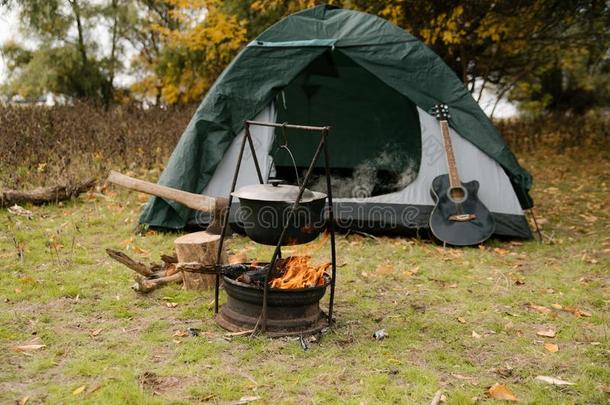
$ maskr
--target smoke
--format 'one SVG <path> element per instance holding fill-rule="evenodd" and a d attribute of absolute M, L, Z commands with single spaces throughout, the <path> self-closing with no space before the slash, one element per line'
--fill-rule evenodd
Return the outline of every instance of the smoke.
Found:
<path fill-rule="evenodd" d="M 331 175 L 332 192 L 334 197 L 341 198 L 355 198 L 360 199 L 369 197 L 375 195 L 388 193 L 403 189 L 417 177 L 417 171 L 414 163 L 405 156 L 404 153 L 396 152 L 391 152 L 386 150 L 382 152 L 374 158 L 357 165 L 349 176 Z M 327 192 L 326 178 L 323 174 L 312 179 L 310 189 L 316 191 Z M 403 167 L 402 171 L 382 169 L 379 168 L 400 168 Z M 405 159 L 407 162 L 405 166 Z"/>

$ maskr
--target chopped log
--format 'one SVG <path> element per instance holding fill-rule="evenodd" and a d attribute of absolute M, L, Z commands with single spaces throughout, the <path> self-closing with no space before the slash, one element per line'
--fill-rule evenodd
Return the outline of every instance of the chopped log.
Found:
<path fill-rule="evenodd" d="M 184 235 L 176 239 L 174 243 L 179 264 L 189 262 L 196 262 L 205 265 L 212 265 L 216 264 L 217 251 L 219 246 L 220 236 L 203 231 Z M 181 272 L 183 276 L 184 288 L 190 290 L 210 289 L 214 287 L 216 275 L 210 274 L 205 274 L 185 272 Z M 221 258 L 221 263 L 226 263 L 226 255 L 223 251 Z"/>
<path fill-rule="evenodd" d="M 157 288 L 174 282 L 178 282 L 182 280 L 182 276 L 181 273 L 176 273 L 169 276 L 153 279 L 149 279 L 141 277 L 136 277 L 136 283 L 132 287 L 136 292 L 143 293 L 147 293 L 152 291 Z"/>
<path fill-rule="evenodd" d="M 106 249 L 106 253 L 113 259 L 133 270 L 139 274 L 145 277 L 151 277 L 156 273 L 149 268 L 149 267 L 142 263 L 134 260 L 122 252 L 110 249 Z"/>
<path fill-rule="evenodd" d="M 83 182 L 75 184 L 68 184 L 49 187 L 40 187 L 30 191 L 21 191 L 8 189 L 4 190 L 0 190 L 0 207 L 8 207 L 17 204 L 22 205 L 26 203 L 31 203 L 35 205 L 40 205 L 48 203 L 52 203 L 71 199 L 92 188 L 95 184 L 95 179 L 91 178 Z"/>

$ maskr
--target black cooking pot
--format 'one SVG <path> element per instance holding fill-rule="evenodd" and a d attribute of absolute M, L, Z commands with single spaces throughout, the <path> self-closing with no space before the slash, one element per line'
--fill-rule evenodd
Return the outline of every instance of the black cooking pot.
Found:
<path fill-rule="evenodd" d="M 314 240 L 323 229 L 325 224 L 324 213 L 326 194 L 305 189 L 299 204 L 289 222 L 288 217 L 299 192 L 299 187 L 290 185 L 282 184 L 278 181 L 272 181 L 271 184 L 261 184 L 245 186 L 231 194 L 240 199 L 240 208 L 237 214 L 237 220 L 243 226 L 246 233 L 255 242 L 268 245 L 276 245 L 285 226 L 288 226 L 282 245 L 293 245 L 306 243 Z"/>

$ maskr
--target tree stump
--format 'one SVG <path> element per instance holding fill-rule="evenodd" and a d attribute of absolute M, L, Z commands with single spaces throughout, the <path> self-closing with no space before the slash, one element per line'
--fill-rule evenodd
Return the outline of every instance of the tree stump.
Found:
<path fill-rule="evenodd" d="M 205 265 L 216 264 L 216 260 L 220 236 L 203 231 L 201 232 L 191 233 L 177 238 L 174 243 L 177 256 L 179 263 L 190 262 L 197 262 Z M 214 288 L 216 275 L 210 274 L 203 274 L 186 272 L 182 272 L 184 289 L 189 290 L 201 290 Z M 223 251 L 221 258 L 221 263 L 226 263 L 226 255 Z"/>

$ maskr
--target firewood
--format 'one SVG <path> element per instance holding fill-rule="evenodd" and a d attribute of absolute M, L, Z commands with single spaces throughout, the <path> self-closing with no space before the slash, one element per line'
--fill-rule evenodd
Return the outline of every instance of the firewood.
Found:
<path fill-rule="evenodd" d="M 154 271 L 152 271 L 149 267 L 142 263 L 134 260 L 122 252 L 110 249 L 106 249 L 106 253 L 113 259 L 133 270 L 139 274 L 145 277 L 150 277 L 154 275 Z"/>
<path fill-rule="evenodd" d="M 8 207 L 17 204 L 21 205 L 27 203 L 31 203 L 35 205 L 39 205 L 67 200 L 73 198 L 90 189 L 95 185 L 95 179 L 92 178 L 76 184 L 68 184 L 49 187 L 41 187 L 28 191 L 10 190 L 12 189 L 0 190 L 0 207 Z"/>
<path fill-rule="evenodd" d="M 136 292 L 143 293 L 147 293 L 152 291 L 162 286 L 175 282 L 180 282 L 182 279 L 182 273 L 175 273 L 174 275 L 153 279 L 149 279 L 141 277 L 136 277 L 136 283 L 132 287 Z"/>
<path fill-rule="evenodd" d="M 162 254 L 161 257 L 161 259 L 166 265 L 178 263 L 178 259 L 176 255 L 170 255 Z"/>
<path fill-rule="evenodd" d="M 200 263 L 206 265 L 211 265 L 216 264 L 216 259 L 220 240 L 220 236 L 203 231 L 184 235 L 176 239 L 174 242 L 176 252 L 179 263 L 194 262 Z M 216 276 L 213 274 L 204 274 L 188 272 L 180 272 L 183 276 L 183 281 L 184 289 L 189 290 L 197 290 L 210 289 L 215 286 L 215 280 Z M 226 263 L 226 255 L 223 251 L 220 260 L 221 263 Z"/>

